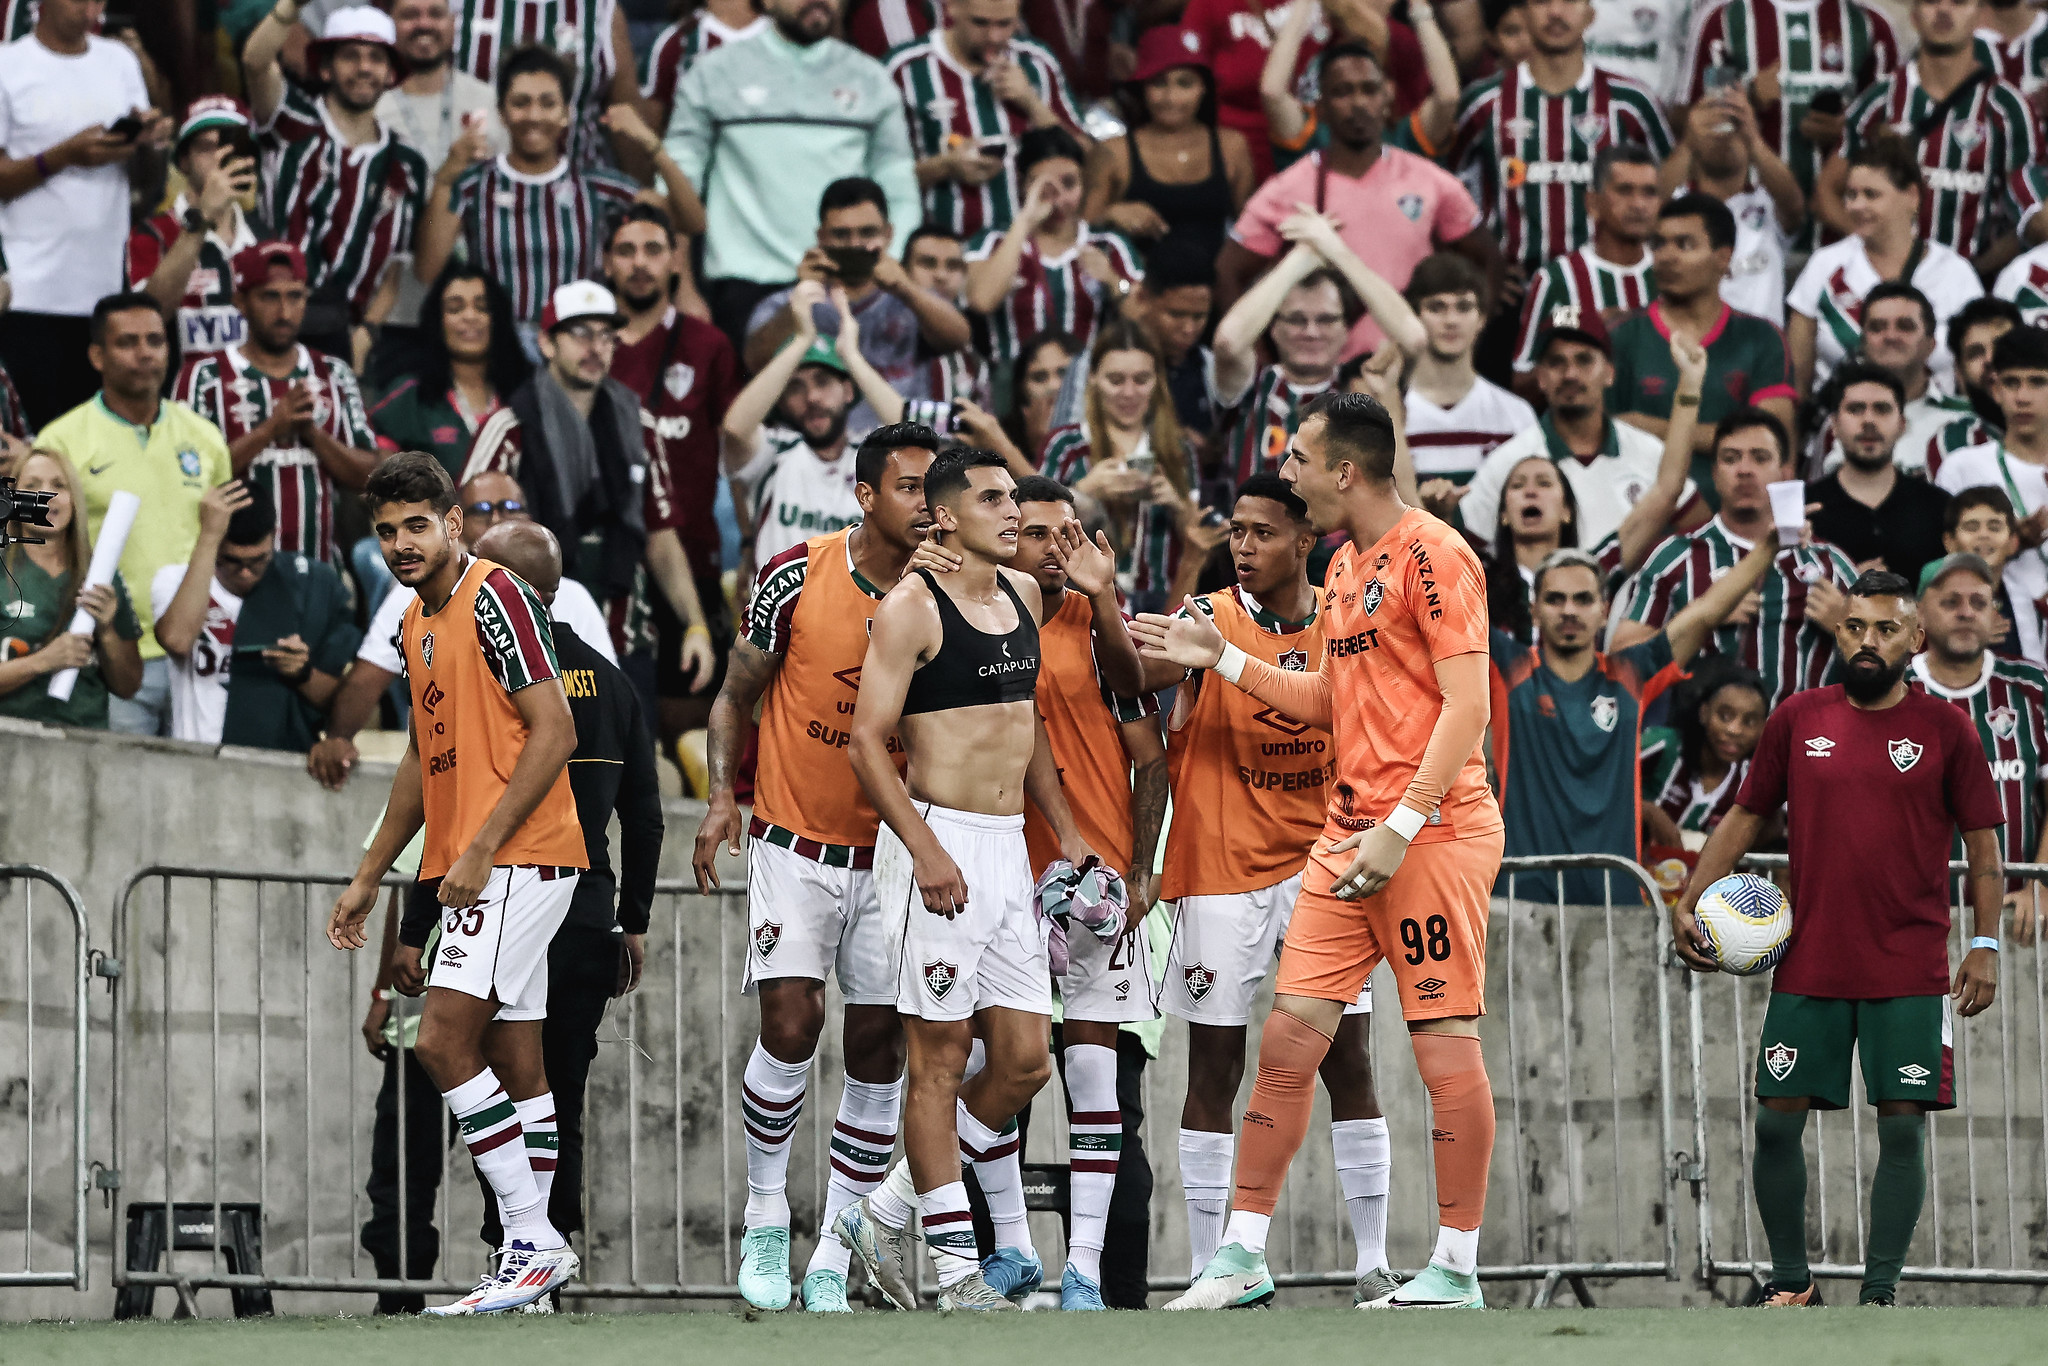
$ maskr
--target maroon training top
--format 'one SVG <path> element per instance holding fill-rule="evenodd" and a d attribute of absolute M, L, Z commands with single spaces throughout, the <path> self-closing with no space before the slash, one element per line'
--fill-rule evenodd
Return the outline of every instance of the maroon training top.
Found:
<path fill-rule="evenodd" d="M 664 321 L 636 344 L 619 343 L 614 354 L 611 374 L 635 392 L 654 419 L 669 462 L 669 482 L 682 509 L 680 536 L 696 577 L 718 572 L 720 540 L 714 514 L 719 474 L 719 431 L 725 412 L 741 385 L 731 344 L 717 328 L 671 308 Z"/>
<path fill-rule="evenodd" d="M 1737 802 L 1761 817 L 1787 803 L 1793 928 L 1789 947 L 1775 974 L 1773 990 L 1839 1000 L 1945 994 L 1950 987 L 1947 936 L 1951 920 L 1947 866 L 1954 832 L 1997 827 L 2004 821 L 1986 758 L 1968 714 L 1912 685 L 1898 705 L 1877 711 L 1858 709 L 1838 685 L 1794 693 L 1769 717 Z"/>

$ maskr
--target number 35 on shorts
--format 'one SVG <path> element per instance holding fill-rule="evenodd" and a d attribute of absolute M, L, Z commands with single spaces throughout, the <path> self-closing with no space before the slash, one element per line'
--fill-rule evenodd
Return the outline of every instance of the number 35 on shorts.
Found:
<path fill-rule="evenodd" d="M 485 910 L 482 902 L 469 908 L 444 907 L 443 931 L 444 937 L 459 934 L 472 937 L 480 933 L 483 927 Z"/>

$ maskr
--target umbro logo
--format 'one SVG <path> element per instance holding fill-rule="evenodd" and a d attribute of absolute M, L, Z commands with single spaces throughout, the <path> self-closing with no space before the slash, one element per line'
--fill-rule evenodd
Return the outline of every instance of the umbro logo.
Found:
<path fill-rule="evenodd" d="M 1911 1085 L 1927 1085 L 1927 1079 L 1932 1075 L 1930 1070 L 1918 1064 L 1910 1064 L 1899 1067 L 1898 1072 L 1902 1081 Z"/>
<path fill-rule="evenodd" d="M 442 953 L 442 960 L 451 963 L 458 962 L 466 958 L 466 953 L 458 946 L 452 944 L 445 947 Z"/>
<path fill-rule="evenodd" d="M 1807 757 L 1822 758 L 1828 757 L 1836 746 L 1836 742 L 1829 738 L 1822 736 L 1809 738 L 1805 741 Z"/>
<path fill-rule="evenodd" d="M 1435 992 L 1440 990 L 1447 984 L 1443 980 L 1431 977 L 1416 984 L 1418 990 L 1424 992 Z"/>

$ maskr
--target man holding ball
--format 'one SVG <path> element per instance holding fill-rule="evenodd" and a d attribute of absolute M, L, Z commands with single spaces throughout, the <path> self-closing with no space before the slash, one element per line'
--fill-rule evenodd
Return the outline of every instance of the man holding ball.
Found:
<path fill-rule="evenodd" d="M 1995 998 L 2003 881 L 1998 838 L 2003 812 L 1969 716 L 1905 682 L 1905 671 L 1924 640 L 1912 587 L 1899 575 L 1873 571 L 1851 585 L 1847 615 L 1835 633 L 1845 681 L 1789 697 L 1768 720 L 1736 805 L 1708 841 L 1687 891 L 1671 913 L 1679 955 L 1698 972 L 1717 970 L 1693 915 L 1703 891 L 1733 871 L 1775 809 L 1788 804 L 1792 927 L 1760 1036 L 1753 1182 L 1773 1261 L 1772 1277 L 1751 1302 L 1771 1307 L 1821 1304 L 1807 1261 L 1804 1132 L 1808 1110 L 1848 1107 L 1852 1050 L 1861 1057 L 1866 1094 L 1878 1112 L 1879 1159 L 1875 1170 L 1861 1304 L 1889 1306 L 1924 1199 L 1924 1114 L 1954 1107 L 1951 1009 L 1966 1018 L 1987 1009 Z M 1955 828 L 1962 831 L 1975 938 L 1951 981 L 1948 969 L 1948 857 Z"/>

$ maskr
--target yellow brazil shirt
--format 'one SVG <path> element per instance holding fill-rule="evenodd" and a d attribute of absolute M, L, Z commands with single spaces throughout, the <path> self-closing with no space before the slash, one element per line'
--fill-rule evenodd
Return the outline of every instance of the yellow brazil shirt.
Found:
<path fill-rule="evenodd" d="M 64 452 L 79 473 L 81 498 L 93 537 L 98 537 L 114 492 L 125 489 L 138 495 L 142 506 L 119 564 L 126 583 L 148 585 L 162 566 L 187 564 L 196 543 L 199 524 L 198 505 L 206 489 L 233 477 L 228 446 L 218 428 L 184 404 L 162 401 L 155 424 L 141 428 L 112 412 L 98 395 L 52 422 L 40 434 L 37 444 Z M 138 648 L 147 661 L 165 653 L 154 637 L 152 605 L 146 592 L 134 598 L 135 613 L 145 631 Z"/>

